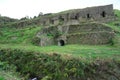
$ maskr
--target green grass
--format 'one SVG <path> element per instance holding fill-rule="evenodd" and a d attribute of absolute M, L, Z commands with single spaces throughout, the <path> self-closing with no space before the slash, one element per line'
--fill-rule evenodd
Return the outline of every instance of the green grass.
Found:
<path fill-rule="evenodd" d="M 1 29 L 0 32 L 0 43 L 14 43 L 18 44 L 19 43 L 23 44 L 27 44 L 31 43 L 32 38 L 34 37 L 37 32 L 42 28 L 40 27 L 36 26 L 38 27 L 34 26 L 36 27 L 32 27 L 22 28 L 24 29 L 20 28 L 22 29 L 8 28 L 9 27 L 4 28 L 0 28 Z"/>
<path fill-rule="evenodd" d="M 120 26 L 117 26 L 114 24 L 119 23 L 120 25 L 120 10 L 116 10 L 115 8 L 114 13 L 116 16 L 117 14 L 117 20 L 109 22 L 110 23 L 104 24 L 110 27 L 114 30 L 120 32 Z"/>
<path fill-rule="evenodd" d="M 112 21 L 114 22 L 110 22 L 106 24 L 104 23 L 102 24 L 106 25 L 114 30 L 114 31 L 119 32 L 120 32 L 120 27 L 119 27 L 114 24 L 119 23 L 119 21 Z"/>
<path fill-rule="evenodd" d="M 118 18 L 120 21 L 120 10 L 115 9 L 114 12 L 115 14 Z"/>
<path fill-rule="evenodd" d="M 79 57 L 90 58 L 98 57 L 103 58 L 110 57 L 108 58 L 119 57 L 120 55 L 120 51 L 118 47 L 120 45 L 120 27 L 118 26 L 113 25 L 118 22 L 120 22 L 119 20 L 117 21 L 110 22 L 106 24 L 104 24 L 112 28 L 114 31 L 119 32 L 119 33 L 116 33 L 116 36 L 114 42 L 115 40 L 115 46 L 103 45 L 94 46 L 86 45 L 67 45 L 63 47 L 59 46 L 50 46 L 44 47 L 36 46 L 31 43 L 32 39 L 41 28 L 40 26 L 30 27 L 23 28 L 19 29 L 4 27 L 5 28 L 0 28 L 0 47 L 3 48 L 21 49 L 29 51 L 41 52 L 46 53 L 55 53 L 53 52 L 57 53 L 70 55 L 77 57 L 75 56 Z M 114 10 L 116 15 L 117 15 L 120 20 L 120 11 L 118 10 Z"/>
<path fill-rule="evenodd" d="M 4 77 L 0 76 L 0 80 L 5 80 Z"/>
<path fill-rule="evenodd" d="M 117 33 L 114 42 L 115 40 L 115 46 L 105 45 L 98 45 L 94 46 L 86 45 L 66 45 L 62 47 L 60 46 L 52 46 L 42 47 L 33 45 L 31 42 L 32 39 L 39 30 L 40 32 L 41 27 L 37 27 L 39 26 L 35 27 L 29 27 L 18 29 L 13 28 L 11 29 L 7 27 L 5 28 L 1 28 L 0 33 L 1 34 L 0 39 L 0 48 L 5 48 L 20 49 L 30 51 L 46 53 L 55 53 L 64 54 L 68 56 L 68 55 L 71 56 L 86 58 L 92 59 L 93 58 L 119 58 L 120 54 L 120 49 L 118 47 L 120 44 L 120 33 Z M 111 22 L 107 24 L 104 25 L 107 25 L 113 29 L 114 30 L 118 32 L 120 32 L 120 27 L 114 25 L 114 23 L 117 21 L 112 21 L 114 22 Z"/>
<path fill-rule="evenodd" d="M 16 72 L 14 71 L 16 71 L 16 67 L 12 65 L 8 64 L 8 62 L 1 62 L 0 60 L 0 80 L 21 80 L 19 76 L 18 78 L 19 74 Z"/>
<path fill-rule="evenodd" d="M 17 76 L 11 72 L 1 71 L 0 72 L 0 80 L 21 80 L 20 77 Z"/>
<path fill-rule="evenodd" d="M 77 57 L 90 59 L 95 58 L 112 58 L 110 59 L 115 58 L 119 58 L 120 56 L 120 51 L 119 47 L 115 47 L 107 45 L 90 46 L 88 45 L 68 45 L 61 47 L 63 46 L 50 46 L 44 47 L 29 45 L 13 44 L 0 44 L 1 48 L 7 48 L 16 49 L 20 49 L 28 51 L 40 52 L 45 53 L 51 54 L 49 53 L 56 53 L 64 55 L 63 54 L 66 56 L 72 56 Z"/>
<path fill-rule="evenodd" d="M 5 49 L 11 48 L 12 49 L 18 49 L 27 51 L 31 51 L 41 53 L 47 54 L 56 53 L 61 54 L 63 57 L 68 58 L 73 57 L 77 58 L 81 58 L 83 60 L 87 61 L 91 61 L 95 59 L 111 59 L 115 59 L 120 60 L 120 30 L 120 26 L 115 26 L 115 23 L 120 23 L 120 12 L 119 10 L 115 10 L 115 14 L 118 16 L 118 20 L 116 21 L 110 22 L 106 24 L 104 24 L 112 28 L 113 30 L 117 32 L 116 34 L 115 41 L 114 39 L 115 44 L 114 46 L 106 45 L 73 45 L 57 46 L 50 46 L 42 47 L 33 45 L 31 42 L 32 39 L 41 28 L 40 26 L 30 27 L 23 28 L 19 29 L 4 27 L 5 28 L 0 28 L 0 48 Z M 10 72 L 7 72 L 0 70 L 0 80 L 21 80 Z"/>

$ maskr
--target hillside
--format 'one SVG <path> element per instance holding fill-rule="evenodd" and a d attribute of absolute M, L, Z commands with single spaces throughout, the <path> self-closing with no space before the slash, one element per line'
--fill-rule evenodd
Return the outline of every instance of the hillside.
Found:
<path fill-rule="evenodd" d="M 0 16 L 0 27 L 4 26 L 5 24 L 9 24 L 9 23 L 18 21 L 19 20 L 15 19 L 3 16 Z"/>
<path fill-rule="evenodd" d="M 36 42 L 40 40 L 34 36 L 42 29 L 44 28 L 44 26 L 39 24 L 39 21 L 38 23 L 40 17 L 35 18 L 26 20 L 18 20 L 20 21 L 14 20 L 4 20 L 2 19 L 3 17 L 0 19 L 2 23 L 1 24 L 5 21 L 5 24 L 1 27 L 0 28 L 0 70 L 4 72 L 0 73 L 0 79 L 1 80 L 28 80 L 28 78 L 33 78 L 37 77 L 40 80 L 91 80 L 120 80 L 120 48 L 119 50 L 120 42 L 120 10 L 114 10 L 116 16 L 116 20 L 102 24 L 110 27 L 115 33 L 115 38 L 109 43 L 111 44 L 99 45 L 80 45 L 74 44 L 70 45 L 70 44 L 63 46 L 51 45 L 53 46 L 48 46 L 40 47 L 42 46 L 37 46 Z M 1 63 L 3 63 L 4 62 L 11 65 L 8 65 L 8 69 L 6 73 L 4 69 L 3 70 L 3 66 L 1 69 Z M 14 70 L 11 69 L 11 66 L 16 68 Z M 53 35 L 49 35 L 50 38 Z M 25 79 L 23 79 L 19 77 L 23 77 Z M 4 74 L 8 74 L 6 76 Z M 2 75 L 4 75 L 5 76 L 1 76 Z M 13 75 L 16 74 L 15 76 Z"/>

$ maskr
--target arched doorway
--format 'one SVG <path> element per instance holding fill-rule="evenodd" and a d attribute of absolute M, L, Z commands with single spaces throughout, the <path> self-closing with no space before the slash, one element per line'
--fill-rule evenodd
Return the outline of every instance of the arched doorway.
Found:
<path fill-rule="evenodd" d="M 65 44 L 64 40 L 59 40 L 58 44 L 59 43 L 58 45 L 60 46 L 64 46 Z"/>
<path fill-rule="evenodd" d="M 90 14 L 87 14 L 87 18 L 89 19 L 90 18 Z"/>
<path fill-rule="evenodd" d="M 102 17 L 106 17 L 106 14 L 104 10 L 101 15 Z"/>

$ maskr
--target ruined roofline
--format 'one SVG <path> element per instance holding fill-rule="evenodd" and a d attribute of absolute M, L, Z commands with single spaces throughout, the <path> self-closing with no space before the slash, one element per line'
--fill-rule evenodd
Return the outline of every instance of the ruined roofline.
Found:
<path fill-rule="evenodd" d="M 69 10 L 71 12 L 73 12 L 77 10 L 82 10 L 94 8 L 103 7 L 112 6 L 113 8 L 113 4 L 109 4 L 107 5 L 95 6 L 88 7 L 76 9 L 71 9 L 59 12 L 57 13 L 63 13 L 68 11 L 69 14 Z M 57 14 L 56 12 L 55 14 Z"/>
<path fill-rule="evenodd" d="M 112 19 L 114 16 L 113 9 L 113 5 L 111 4 L 109 5 L 101 6 L 89 7 L 81 9 L 78 9 L 66 11 L 61 12 L 48 15 L 44 15 L 42 16 L 38 19 L 41 25 L 47 26 L 50 25 L 58 25 L 62 23 L 63 24 L 67 24 L 72 23 L 76 20 L 76 24 L 77 23 L 81 22 L 80 23 L 84 21 L 91 21 L 89 20 L 94 21 L 101 21 L 105 22 L 105 21 L 107 22 L 108 20 L 106 19 L 112 20 Z M 69 22 L 72 21 L 73 21 L 73 22 Z"/>
<path fill-rule="evenodd" d="M 40 19 L 41 20 L 42 18 L 42 22 L 44 19 L 46 22 L 47 19 L 51 19 L 51 18 L 59 16 L 68 14 L 69 13 L 78 13 L 82 11 L 91 9 L 96 8 L 106 7 L 111 6 L 113 10 L 113 4 L 107 4 L 109 5 L 105 5 L 97 6 L 89 7 L 78 9 L 71 9 L 63 11 L 56 13 L 51 13 L 50 15 L 46 15 L 47 13 L 40 17 L 41 18 L 36 18 L 39 20 Z"/>
<path fill-rule="evenodd" d="M 103 7 L 112 6 L 113 8 L 113 4 L 109 4 L 107 5 L 95 6 L 83 8 L 83 9 L 87 9 L 94 8 Z M 81 8 L 81 10 L 82 10 L 82 9 Z"/>
<path fill-rule="evenodd" d="M 62 11 L 55 13 L 51 13 L 54 15 L 64 14 L 69 13 L 76 12 L 77 10 L 77 12 L 88 9 L 97 8 L 110 6 L 113 7 L 113 4 L 109 4 L 107 5 L 95 6 L 88 7 L 75 9 L 71 9 L 63 11 Z"/>

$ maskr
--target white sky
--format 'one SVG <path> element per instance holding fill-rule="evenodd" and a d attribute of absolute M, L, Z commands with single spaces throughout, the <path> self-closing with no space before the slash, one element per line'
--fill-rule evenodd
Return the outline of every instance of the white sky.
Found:
<path fill-rule="evenodd" d="M 19 18 L 19 19 L 23 17 L 27 16 L 31 17 L 36 16 L 41 12 L 46 13 L 54 13 L 70 9 L 85 8 L 85 7 L 98 6 L 103 5 L 112 4 L 114 5 L 114 9 L 119 9 L 120 11 L 120 0 L 0 0 L 0 14 L 3 16 L 7 16 L 13 18 Z"/>

